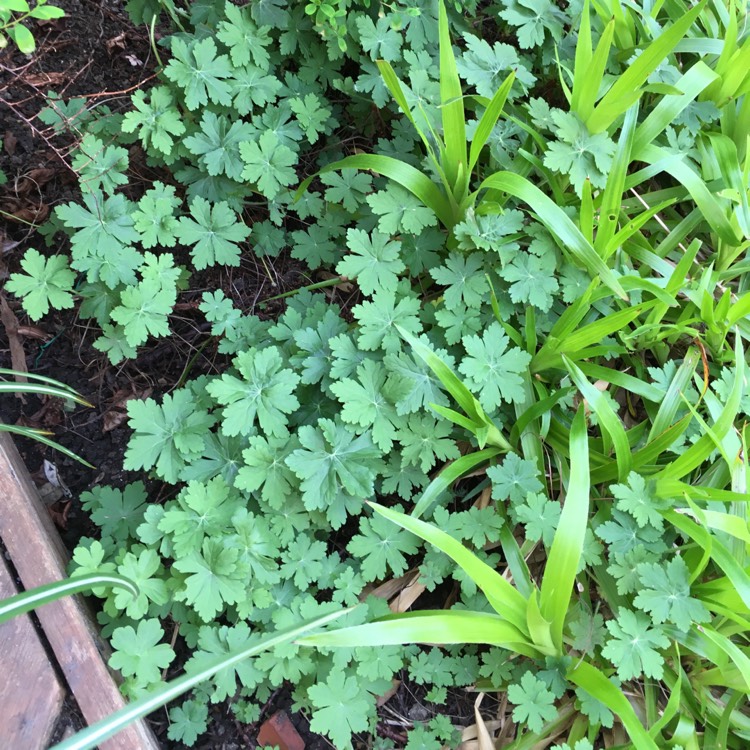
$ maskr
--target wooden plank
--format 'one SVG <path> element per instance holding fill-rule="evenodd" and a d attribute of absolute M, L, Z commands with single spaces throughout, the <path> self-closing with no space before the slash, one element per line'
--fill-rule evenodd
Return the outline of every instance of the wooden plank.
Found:
<path fill-rule="evenodd" d="M 65 578 L 67 556 L 61 540 L 29 477 L 18 451 L 8 433 L 0 433 L 0 534 L 24 588 L 28 589 Z M 59 665 L 87 723 L 92 724 L 124 706 L 125 702 L 105 662 L 109 654 L 106 644 L 100 639 L 96 626 L 84 601 L 79 597 L 67 597 L 39 608 L 36 613 Z M 100 745 L 101 750 L 159 750 L 159 745 L 149 728 L 140 720 Z"/>
<path fill-rule="evenodd" d="M 28 615 L 22 615 L 0 625 L 0 740 L 0 748 L 23 748 L 27 750 L 43 750 L 47 747 L 65 696 L 65 692 L 49 660 L 35 628 Z M 15 595 L 18 591 L 5 561 L 0 554 L 0 600 Z"/>

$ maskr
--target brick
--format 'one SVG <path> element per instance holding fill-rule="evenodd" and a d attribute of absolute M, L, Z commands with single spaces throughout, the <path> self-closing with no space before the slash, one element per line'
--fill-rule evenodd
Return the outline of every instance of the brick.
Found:
<path fill-rule="evenodd" d="M 257 740 L 259 746 L 277 746 L 282 750 L 304 750 L 306 745 L 287 715 L 284 711 L 278 711 L 262 725 L 258 735 Z"/>

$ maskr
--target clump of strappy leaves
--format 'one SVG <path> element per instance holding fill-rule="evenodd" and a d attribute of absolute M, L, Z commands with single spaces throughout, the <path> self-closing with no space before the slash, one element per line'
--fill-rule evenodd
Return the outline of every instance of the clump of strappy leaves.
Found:
<path fill-rule="evenodd" d="M 570 496 L 571 432 L 587 439 L 592 497 L 570 609 L 558 614 L 560 643 L 541 651 L 479 643 L 318 648 L 288 644 L 218 674 L 171 712 L 170 737 L 191 743 L 206 729 L 209 703 L 230 699 L 238 719 L 251 723 L 274 688 L 291 683 L 295 702 L 338 749 L 377 729 L 376 701 L 401 677 L 423 687 L 432 718 L 412 729 L 407 748 L 457 746 L 456 729 L 442 712 L 453 690 L 469 687 L 505 693 L 522 743 L 566 732 L 562 748 L 587 749 L 617 721 L 618 698 L 637 696 L 649 730 L 665 747 L 692 746 L 700 732 L 741 744 L 748 731 L 735 697 L 750 688 L 739 640 L 747 612 L 744 420 L 748 413 L 741 345 L 749 302 L 741 259 L 748 236 L 746 100 L 740 73 L 721 78 L 740 48 L 737 17 L 699 19 L 734 39 L 719 60 L 710 45 L 685 44 L 678 61 L 673 49 L 706 7 L 658 10 L 646 24 L 628 7 L 613 18 L 586 3 L 505 1 L 491 10 L 464 3 L 451 16 L 456 85 L 442 90 L 451 67 L 438 10 L 411 4 L 227 3 L 206 1 L 174 16 L 185 28 L 165 41 L 165 64 L 154 87 L 134 93 L 130 110 L 87 132 L 74 159 L 84 197 L 57 208 L 52 228 L 70 234 L 70 259 L 30 252 L 9 284 L 35 318 L 74 301 L 103 331 L 96 344 L 115 364 L 133 356 L 151 337 L 169 335 L 169 317 L 194 268 L 239 267 L 248 255 L 272 259 L 285 250 L 309 267 L 357 284 L 358 298 L 346 311 L 322 294 L 299 292 L 275 321 L 245 313 L 221 289 L 203 292 L 198 307 L 231 365 L 225 372 L 192 380 L 157 399 L 130 402 L 126 469 L 147 471 L 175 488 L 164 504 L 149 503 L 143 485 L 95 489 L 81 498 L 103 534 L 82 542 L 74 556 L 76 571 L 114 571 L 137 583 L 140 595 L 104 592 L 102 619 L 130 697 L 149 692 L 176 657 L 170 644 L 174 624 L 192 652 L 188 672 L 218 654 L 239 651 L 265 632 L 363 601 L 335 627 L 355 627 L 390 612 L 376 586 L 405 575 L 459 612 L 494 612 L 480 585 L 449 556 L 365 505 L 368 498 L 409 514 L 426 488 L 423 516 L 492 568 L 507 570 L 527 603 Z M 440 149 L 458 99 L 466 119 L 452 129 L 487 143 L 463 177 L 467 192 L 502 170 L 535 181 L 537 192 L 491 187 L 446 223 L 413 185 L 442 189 L 435 163 L 461 177 L 459 149 Z M 298 180 L 344 156 L 364 135 L 369 152 L 398 160 L 425 178 L 395 182 L 354 167 L 326 172 L 295 202 Z M 132 145 L 163 175 L 137 197 L 125 191 Z M 591 691 L 573 685 L 567 676 L 584 658 L 605 676 Z M 470 464 L 476 475 L 457 485 L 434 480 L 438 470 Z M 542 613 L 529 604 L 527 630 L 545 632 Z M 484 118 L 505 83 L 504 116 Z M 478 37 L 479 23 L 518 45 Z M 131 3 L 143 21 L 158 3 Z M 584 414 L 588 431 L 572 428 L 575 413 Z M 605 286 L 591 270 L 601 265 L 611 277 Z"/>

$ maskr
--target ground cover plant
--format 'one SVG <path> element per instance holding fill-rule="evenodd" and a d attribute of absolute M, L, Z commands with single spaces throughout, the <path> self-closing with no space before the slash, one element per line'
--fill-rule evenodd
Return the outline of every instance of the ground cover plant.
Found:
<path fill-rule="evenodd" d="M 231 286 L 204 291 L 199 307 L 228 366 L 220 374 L 184 379 L 162 397 L 130 402 L 127 468 L 149 472 L 167 485 L 166 502 L 151 502 L 141 482 L 121 490 L 97 486 L 80 498 L 102 533 L 76 549 L 72 574 L 122 575 L 140 591 L 103 591 L 101 620 L 131 699 L 156 692 L 175 654 L 168 640 L 176 630 L 192 653 L 184 669 L 195 676 L 211 661 L 252 648 L 266 634 L 358 605 L 318 634 L 276 647 L 214 674 L 171 711 L 170 737 L 191 745 L 206 727 L 209 704 L 229 699 L 238 719 L 252 724 L 274 688 L 291 683 L 295 704 L 336 747 L 457 748 L 461 731 L 450 719 L 451 694 L 464 688 L 503 695 L 501 723 L 476 715 L 481 747 L 744 748 L 749 736 L 747 464 L 744 427 L 749 408 L 745 350 L 748 337 L 750 53 L 745 2 L 570 2 L 504 0 L 496 5 L 254 2 L 244 5 L 204 0 L 187 5 L 132 1 L 134 20 L 148 24 L 162 9 L 175 30 L 156 47 L 163 65 L 154 87 L 134 92 L 130 112 L 91 119 L 74 158 L 83 199 L 60 206 L 44 232 L 50 244 L 70 236 L 70 255 L 30 249 L 8 284 L 32 319 L 73 304 L 102 330 L 96 345 L 116 366 L 154 338 L 170 335 L 170 314 L 198 274 L 214 267 L 238 268 L 249 254 L 270 268 L 282 253 L 308 264 L 314 283 L 286 297 L 286 310 L 275 318 L 234 307 Z M 392 736 L 379 730 L 377 698 L 392 689 L 394 677 L 419 687 L 431 714 Z M 141 149 L 158 180 L 136 195 L 128 171 L 134 149 Z M 397 595 L 409 586 L 422 595 L 403 606 Z M 354 284 L 354 298 L 326 295 Z"/>

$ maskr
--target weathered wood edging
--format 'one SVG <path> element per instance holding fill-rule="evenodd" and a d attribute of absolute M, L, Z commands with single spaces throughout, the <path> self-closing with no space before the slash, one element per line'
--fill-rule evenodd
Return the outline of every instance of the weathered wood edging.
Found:
<path fill-rule="evenodd" d="M 0 536 L 25 590 L 65 578 L 68 557 L 58 533 L 41 501 L 24 464 L 9 434 L 0 432 Z M 81 596 L 72 596 L 40 607 L 36 613 L 50 647 L 87 723 L 92 724 L 124 706 L 125 702 L 106 663 L 109 651 L 99 634 L 90 612 Z M 100 745 L 101 750 L 159 750 L 159 743 L 143 721 L 139 721 Z M 2 630 L 2 652 L 15 652 L 23 646 L 10 641 L 28 636 L 28 629 Z M 1 743 L 3 747 L 28 747 L 20 736 Z M 28 670 L 32 665 L 31 659 L 25 658 L 13 660 L 21 670 Z M 7 704 L 0 711 L 0 727 L 10 721 Z M 50 680 L 46 687 L 54 699 L 56 681 Z M 32 673 L 20 675 L 21 680 L 32 679 Z M 2 679 L 8 683 L 14 681 L 4 672 Z M 36 720 L 33 714 L 27 717 L 28 723 Z M 26 726 L 21 719 L 15 726 Z"/>

